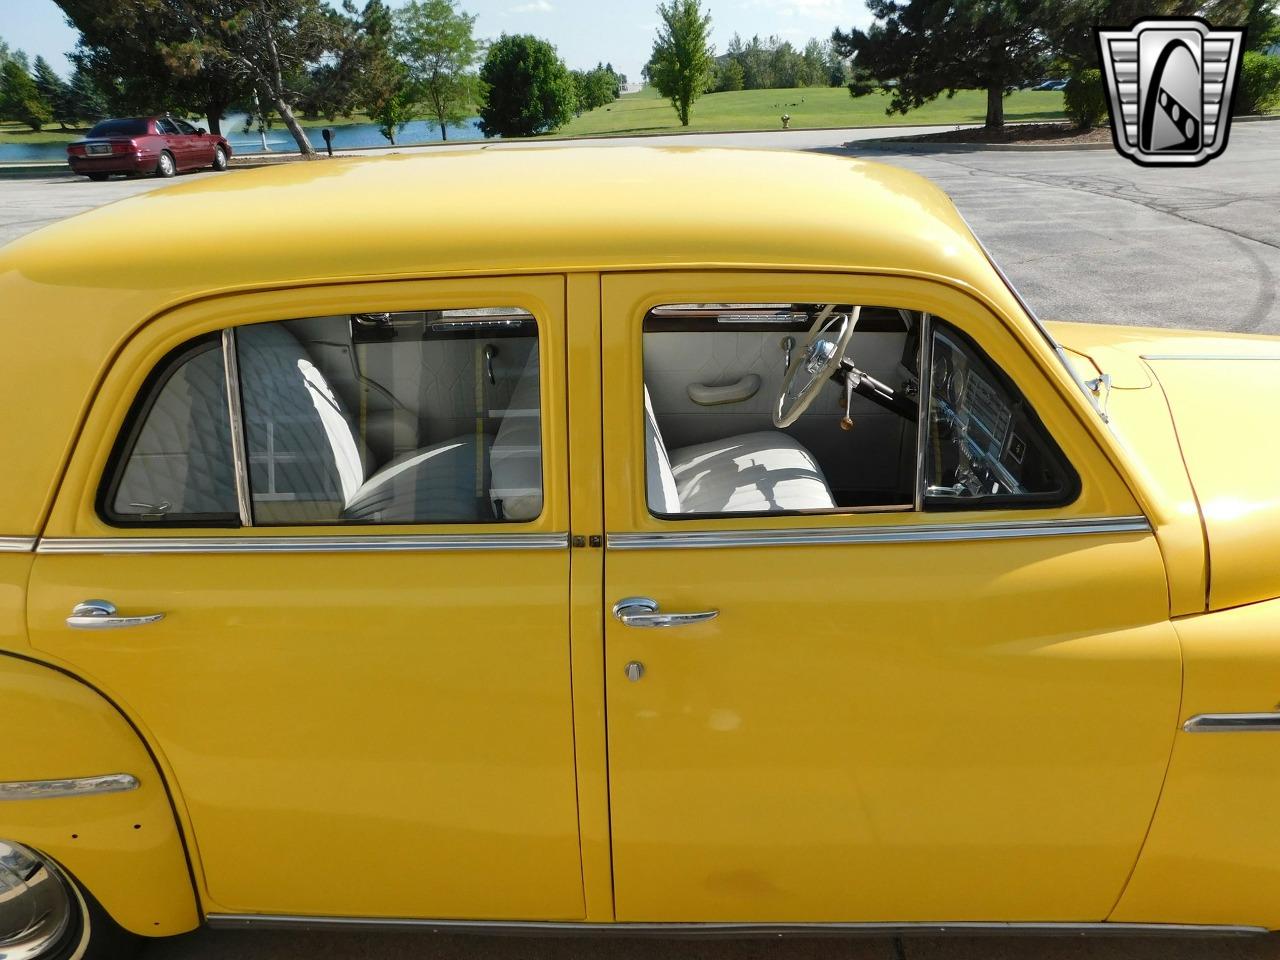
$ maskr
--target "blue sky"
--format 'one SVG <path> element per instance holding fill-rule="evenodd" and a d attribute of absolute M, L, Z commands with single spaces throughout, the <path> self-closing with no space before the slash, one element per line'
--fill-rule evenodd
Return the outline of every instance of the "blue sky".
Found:
<path fill-rule="evenodd" d="M 496 37 L 502 33 L 532 33 L 552 41 L 571 68 L 585 68 L 605 60 L 636 81 L 650 51 L 656 24 L 656 0 L 461 0 L 460 7 L 478 16 L 476 28 L 479 37 Z M 835 26 L 863 25 L 869 20 L 862 0 L 703 0 L 713 17 L 713 42 L 722 51 L 735 31 L 745 36 L 774 34 L 801 45 L 810 37 L 827 38 Z M 59 73 L 69 70 L 64 54 L 75 46 L 76 34 L 68 27 L 53 0 L 0 0 L 0 37 L 11 46 L 45 56 Z M 390 0 L 391 6 L 399 6 L 404 0 Z"/>

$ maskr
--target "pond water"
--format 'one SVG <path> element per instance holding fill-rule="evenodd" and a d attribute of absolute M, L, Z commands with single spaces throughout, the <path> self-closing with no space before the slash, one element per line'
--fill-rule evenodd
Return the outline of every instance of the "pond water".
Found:
<path fill-rule="evenodd" d="M 327 126 L 333 131 L 333 148 L 337 150 L 345 148 L 391 146 L 390 142 L 382 136 L 376 123 L 360 123 L 330 126 L 323 121 L 303 121 L 302 125 L 314 147 L 321 152 L 326 148 L 320 131 Z M 0 162 L 22 162 L 62 160 L 67 156 L 65 143 L 43 144 L 0 143 Z M 230 114 L 222 120 L 222 133 L 228 139 L 235 155 L 259 154 L 263 152 L 262 140 L 256 129 L 245 132 L 246 114 Z M 408 124 L 396 134 L 397 146 L 441 141 L 439 125 L 432 121 L 418 120 Z M 272 153 L 291 153 L 297 150 L 295 142 L 283 124 L 277 123 L 266 134 L 267 146 Z M 472 141 L 485 139 L 480 131 L 478 118 L 472 118 L 462 123 L 448 127 L 448 141 Z M 207 127 L 207 122 L 199 120 L 195 124 Z"/>

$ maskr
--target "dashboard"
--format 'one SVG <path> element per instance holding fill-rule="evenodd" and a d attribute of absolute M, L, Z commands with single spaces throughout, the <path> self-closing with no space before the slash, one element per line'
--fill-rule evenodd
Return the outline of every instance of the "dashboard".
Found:
<path fill-rule="evenodd" d="M 1051 493 L 1064 489 L 1061 469 L 1044 438 L 1043 429 L 1015 389 L 962 338 L 949 328 L 935 330 L 931 373 L 930 434 L 926 459 L 926 496 L 965 499 Z"/>

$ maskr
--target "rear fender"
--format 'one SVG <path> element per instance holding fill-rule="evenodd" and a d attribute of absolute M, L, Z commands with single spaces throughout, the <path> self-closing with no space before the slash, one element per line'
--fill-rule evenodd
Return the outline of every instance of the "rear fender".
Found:
<path fill-rule="evenodd" d="M 15 655 L 0 653 L 0 729 L 0 839 L 14 840 L 53 857 L 85 886 L 118 924 L 137 935 L 164 936 L 190 931 L 199 925 L 199 911 L 190 867 L 169 794 L 147 746 L 118 709 L 90 686 L 57 669 Z M 77 780 L 123 774 L 137 781 L 92 782 L 55 786 L 40 782 Z M 75 788 L 96 790 L 75 794 Z"/>

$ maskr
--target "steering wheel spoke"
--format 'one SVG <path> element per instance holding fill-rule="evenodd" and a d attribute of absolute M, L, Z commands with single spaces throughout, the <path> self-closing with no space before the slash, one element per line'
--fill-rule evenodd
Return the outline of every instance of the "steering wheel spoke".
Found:
<path fill-rule="evenodd" d="M 773 417 L 775 426 L 781 428 L 790 426 L 804 413 L 816 398 L 823 385 L 839 368 L 860 315 L 860 307 L 856 306 L 848 313 L 836 313 L 834 303 L 822 310 L 811 327 L 805 343 L 793 356 L 783 381 Z"/>

